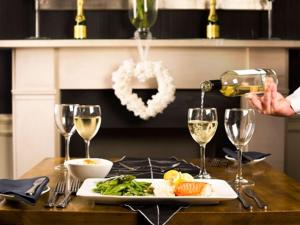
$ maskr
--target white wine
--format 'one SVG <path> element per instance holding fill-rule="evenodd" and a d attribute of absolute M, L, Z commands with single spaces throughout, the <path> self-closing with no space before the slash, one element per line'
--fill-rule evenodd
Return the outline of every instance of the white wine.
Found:
<path fill-rule="evenodd" d="M 200 144 L 205 144 L 209 142 L 212 138 L 217 130 L 218 122 L 217 120 L 210 121 L 194 120 L 189 120 L 188 123 L 188 127 L 191 134 L 191 135 L 196 142 Z"/>
<path fill-rule="evenodd" d="M 228 97 L 239 96 L 250 92 L 259 93 L 263 93 L 264 89 L 264 86 L 262 85 L 250 85 L 246 84 L 244 85 L 228 85 L 222 86 L 221 90 L 220 91 L 224 96 Z"/>
<path fill-rule="evenodd" d="M 95 136 L 98 131 L 100 127 L 101 121 L 101 117 L 99 116 L 75 116 L 74 119 L 75 126 L 77 131 L 79 134 L 84 140 L 89 141 Z"/>
<path fill-rule="evenodd" d="M 242 95 L 251 92 L 259 93 L 263 93 L 266 81 L 271 81 L 278 85 L 278 81 L 276 73 L 273 69 L 251 69 L 249 70 L 234 70 L 225 72 L 221 75 L 220 80 L 210 80 L 204 81 L 200 84 L 200 88 L 202 92 L 207 92 L 216 89 L 220 91 L 224 96 L 229 97 L 241 96 Z"/>

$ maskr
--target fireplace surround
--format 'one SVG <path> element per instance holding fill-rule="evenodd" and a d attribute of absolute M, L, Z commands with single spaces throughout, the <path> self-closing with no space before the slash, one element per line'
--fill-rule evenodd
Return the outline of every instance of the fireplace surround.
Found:
<path fill-rule="evenodd" d="M 116 70 L 123 60 L 130 58 L 138 60 L 135 40 L 81 40 L 22 40 L 18 41 L 0 41 L 0 48 L 12 48 L 12 64 L 13 126 L 13 147 L 11 169 L 15 178 L 20 176 L 34 165 L 46 157 L 60 156 L 60 137 L 55 127 L 53 112 L 54 104 L 61 102 L 63 90 L 108 90 L 112 88 L 111 75 Z M 288 49 L 295 46 L 300 46 L 298 41 L 254 40 L 208 40 L 194 39 L 192 40 L 152 40 L 149 58 L 153 60 L 160 60 L 169 70 L 177 90 L 198 90 L 200 82 L 206 79 L 217 79 L 225 71 L 234 69 L 257 68 L 272 68 L 277 71 L 279 80 L 279 90 L 286 93 L 288 78 Z M 249 145 L 249 149 L 260 151 L 267 151 L 272 153 L 272 157 L 268 157 L 268 161 L 277 168 L 283 169 L 284 161 L 285 131 L 285 120 L 282 118 L 266 117 L 257 114 L 255 133 Z M 155 82 L 136 83 L 132 84 L 134 89 L 155 89 Z M 108 154 L 124 155 L 125 150 L 119 149 L 113 150 L 107 149 Z M 101 130 L 103 130 L 103 137 L 110 130 L 104 123 L 99 133 L 99 142 L 101 143 Z M 186 140 L 192 144 L 193 140 L 186 134 Z M 192 149 L 190 154 L 194 156 L 199 153 Z M 171 104 L 166 111 L 176 106 Z M 157 119 L 168 114 L 164 114 L 158 115 Z M 100 103 L 105 111 L 104 103 Z M 99 155 L 103 154 L 99 148 Z M 172 148 L 169 154 L 174 153 Z M 186 120 L 185 112 L 183 121 Z M 242 98 L 242 105 L 245 105 Z M 149 120 L 149 124 L 154 123 Z"/>

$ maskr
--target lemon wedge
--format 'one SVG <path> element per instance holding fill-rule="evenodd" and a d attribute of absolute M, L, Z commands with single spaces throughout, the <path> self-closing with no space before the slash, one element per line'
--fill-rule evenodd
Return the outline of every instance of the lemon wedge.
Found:
<path fill-rule="evenodd" d="M 172 185 L 176 185 L 182 182 L 189 182 L 194 181 L 194 180 L 193 176 L 188 173 L 182 173 L 176 170 L 170 170 L 165 173 L 163 178 L 169 182 L 171 186 Z"/>
<path fill-rule="evenodd" d="M 179 177 L 176 179 L 174 179 L 173 183 L 176 185 L 180 184 L 178 183 L 186 182 L 190 182 L 194 181 L 194 180 L 193 176 L 188 173 L 180 173 Z"/>
<path fill-rule="evenodd" d="M 179 178 L 180 176 L 180 172 L 179 172 L 176 170 L 170 170 L 165 173 L 163 178 L 168 181 L 170 181 L 170 183 L 171 183 L 175 182 L 173 181 Z"/>

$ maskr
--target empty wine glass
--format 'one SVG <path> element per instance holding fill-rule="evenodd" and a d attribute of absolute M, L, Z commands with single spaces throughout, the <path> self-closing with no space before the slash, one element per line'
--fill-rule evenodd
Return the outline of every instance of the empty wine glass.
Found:
<path fill-rule="evenodd" d="M 199 174 L 196 178 L 211 178 L 211 176 L 207 173 L 205 165 L 205 149 L 206 145 L 213 137 L 214 136 L 218 126 L 217 111 L 215 108 L 190 108 L 188 111 L 188 127 L 191 135 L 194 140 L 195 141 L 199 144 L 200 148 L 200 170 Z"/>
<path fill-rule="evenodd" d="M 254 132 L 255 124 L 255 113 L 253 109 L 245 109 L 235 108 L 233 109 L 226 109 L 225 112 L 224 123 L 226 132 L 229 139 L 235 146 L 237 150 L 237 156 L 238 168 L 236 176 L 233 184 L 237 186 L 248 185 L 252 185 L 255 183 L 250 180 L 244 179 L 242 175 L 242 154 L 243 150 L 249 142 Z"/>
<path fill-rule="evenodd" d="M 77 105 L 71 104 L 55 104 L 54 110 L 54 114 L 55 122 L 57 129 L 60 133 L 60 134 L 64 136 L 65 142 L 65 162 L 70 159 L 69 150 L 69 145 L 71 137 L 74 133 L 75 132 L 74 121 L 74 114 L 75 106 Z M 54 168 L 60 170 L 66 169 L 65 164 L 61 164 Z"/>
<path fill-rule="evenodd" d="M 150 27 L 152 27 L 156 21 L 157 18 L 158 4 L 157 0 L 128 0 L 129 6 L 129 17 L 131 22 L 135 27 L 137 30 L 134 36 L 139 35 L 140 39 L 145 39 L 150 38 L 150 40 L 152 36 L 150 31 Z"/>
<path fill-rule="evenodd" d="M 85 142 L 86 158 L 90 158 L 89 149 L 90 142 L 92 138 L 96 135 L 100 127 L 101 121 L 101 110 L 99 105 L 78 105 L 80 106 L 76 106 L 74 119 L 75 127 L 79 135 L 83 138 Z"/>

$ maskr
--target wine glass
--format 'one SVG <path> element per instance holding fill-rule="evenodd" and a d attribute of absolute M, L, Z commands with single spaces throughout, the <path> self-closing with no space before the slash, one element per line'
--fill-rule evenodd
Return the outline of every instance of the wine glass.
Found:
<path fill-rule="evenodd" d="M 206 145 L 213 137 L 217 129 L 218 123 L 217 114 L 217 110 L 214 108 L 190 108 L 188 111 L 188 127 L 191 135 L 194 140 L 195 141 L 199 144 L 200 148 L 200 170 L 199 174 L 196 178 L 211 178 L 211 176 L 207 173 L 205 165 L 205 149 Z"/>
<path fill-rule="evenodd" d="M 233 184 L 239 187 L 243 185 L 253 185 L 254 183 L 253 181 L 243 178 L 242 173 L 242 152 L 249 142 L 254 132 L 255 124 L 255 113 L 253 109 L 246 109 L 235 108 L 231 109 L 226 109 L 225 112 L 224 123 L 226 132 L 229 139 L 236 148 L 237 150 L 237 156 L 238 168 L 236 176 Z"/>
<path fill-rule="evenodd" d="M 152 36 L 150 31 L 150 27 L 152 27 L 156 21 L 157 17 L 158 5 L 158 0 L 128 0 L 129 6 L 129 18 L 131 22 L 137 30 L 135 34 L 136 37 L 137 35 L 142 39 L 147 39 L 147 38 L 151 39 Z"/>
<path fill-rule="evenodd" d="M 72 104 L 55 104 L 54 111 L 54 117 L 56 126 L 61 135 L 63 135 L 65 139 L 65 158 L 64 162 L 65 162 L 70 159 L 69 150 L 69 145 L 71 137 L 74 133 L 75 132 L 74 121 L 74 112 L 76 105 Z M 66 169 L 65 164 L 61 164 L 54 168 L 57 170 L 61 170 Z"/>
<path fill-rule="evenodd" d="M 80 106 L 76 106 L 74 119 L 75 127 L 79 135 L 83 138 L 85 142 L 86 158 L 90 158 L 89 149 L 90 142 L 92 138 L 96 135 L 100 127 L 101 121 L 101 110 L 99 105 L 78 105 Z"/>

